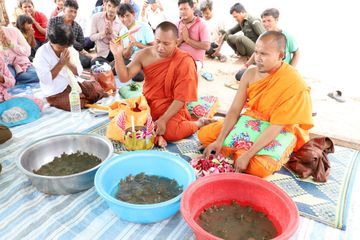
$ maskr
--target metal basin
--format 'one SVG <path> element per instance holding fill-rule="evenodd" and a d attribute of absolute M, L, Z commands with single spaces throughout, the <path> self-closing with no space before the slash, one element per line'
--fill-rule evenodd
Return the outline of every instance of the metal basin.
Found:
<path fill-rule="evenodd" d="M 65 134 L 50 136 L 37 141 L 29 145 L 21 152 L 17 161 L 18 168 L 31 180 L 33 185 L 40 191 L 49 194 L 59 194 L 64 195 L 79 192 L 91 188 L 94 184 L 94 177 L 97 170 L 103 163 L 105 161 L 111 157 L 113 153 L 113 144 L 107 139 L 98 135 L 73 133 Z M 80 151 L 95 155 L 102 160 L 102 163 L 88 170 L 75 174 L 64 176 L 48 176 L 38 175 L 32 172 L 38 169 L 45 164 L 52 161 L 54 157 L 59 156 L 63 153 L 70 154 L 78 151 Z"/>

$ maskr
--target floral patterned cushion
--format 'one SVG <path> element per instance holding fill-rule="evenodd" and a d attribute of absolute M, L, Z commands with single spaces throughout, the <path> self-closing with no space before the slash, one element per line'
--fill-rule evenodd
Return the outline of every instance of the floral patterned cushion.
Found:
<path fill-rule="evenodd" d="M 225 140 L 223 144 L 224 146 L 248 150 L 265 130 L 270 124 L 269 122 L 256 119 L 248 116 L 242 115 L 238 121 L 228 135 Z M 295 135 L 294 134 L 284 130 L 282 130 L 278 136 L 266 146 L 256 153 L 259 155 L 267 155 L 277 161 L 281 158 L 285 151 L 295 139 Z"/>
<path fill-rule="evenodd" d="M 212 118 L 215 114 L 217 111 L 219 107 L 219 102 L 217 97 L 211 96 L 200 96 L 196 102 L 191 102 L 187 104 L 187 108 L 191 115 L 197 118 L 205 117 L 208 118 Z"/>

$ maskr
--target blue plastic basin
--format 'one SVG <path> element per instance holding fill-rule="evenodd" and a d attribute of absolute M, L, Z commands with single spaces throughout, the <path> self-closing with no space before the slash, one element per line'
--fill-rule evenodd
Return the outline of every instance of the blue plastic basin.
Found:
<path fill-rule="evenodd" d="M 195 172 L 188 162 L 178 156 L 167 152 L 151 151 L 136 151 L 119 155 L 107 161 L 100 167 L 95 176 L 95 187 L 99 195 L 104 198 L 110 209 L 116 213 L 121 219 L 136 223 L 146 224 L 161 221 L 172 216 L 179 211 L 182 193 L 176 197 L 167 201 L 155 204 L 133 204 L 121 201 L 114 197 L 120 181 L 129 175 L 135 175 L 142 172 L 148 175 L 154 175 L 161 176 L 176 180 L 180 186 L 183 186 L 183 191 L 196 179 Z"/>

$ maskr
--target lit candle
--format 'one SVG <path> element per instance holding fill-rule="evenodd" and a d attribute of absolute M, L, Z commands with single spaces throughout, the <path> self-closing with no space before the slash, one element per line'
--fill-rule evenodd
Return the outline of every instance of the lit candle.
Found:
<path fill-rule="evenodd" d="M 135 132 L 135 125 L 134 121 L 134 117 L 132 114 L 131 119 L 132 132 Z"/>

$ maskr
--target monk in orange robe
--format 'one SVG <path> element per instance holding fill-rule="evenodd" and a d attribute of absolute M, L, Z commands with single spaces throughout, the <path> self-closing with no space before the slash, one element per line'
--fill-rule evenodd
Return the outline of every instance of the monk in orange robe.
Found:
<path fill-rule="evenodd" d="M 223 122 L 212 123 L 200 129 L 198 135 L 200 142 L 206 147 L 204 151 L 205 156 L 221 153 L 232 158 L 236 161 L 234 167 L 237 172 L 244 172 L 261 177 L 265 177 L 280 169 L 283 164 L 287 162 L 290 154 L 298 149 L 309 139 L 308 130 L 313 127 L 310 90 L 300 75 L 294 68 L 283 61 L 286 39 L 282 32 L 268 31 L 259 37 L 256 43 L 255 52 L 256 67 L 248 69 L 240 81 L 240 85 L 232 104 Z"/>
<path fill-rule="evenodd" d="M 111 42 L 110 48 L 115 58 L 115 67 L 120 81 L 127 82 L 143 69 L 145 77 L 143 89 L 143 93 L 150 107 L 152 117 L 155 122 L 156 130 L 156 134 L 169 141 L 176 141 L 187 137 L 193 134 L 202 126 L 207 122 L 202 119 L 193 122 L 186 107 L 186 102 L 197 101 L 197 88 L 198 80 L 195 62 L 189 54 L 177 48 L 178 31 L 176 26 L 169 22 L 162 22 L 157 28 L 155 32 L 155 45 L 141 50 L 137 53 L 132 61 L 126 67 L 123 57 L 123 47 L 121 43 L 115 44 Z"/>

